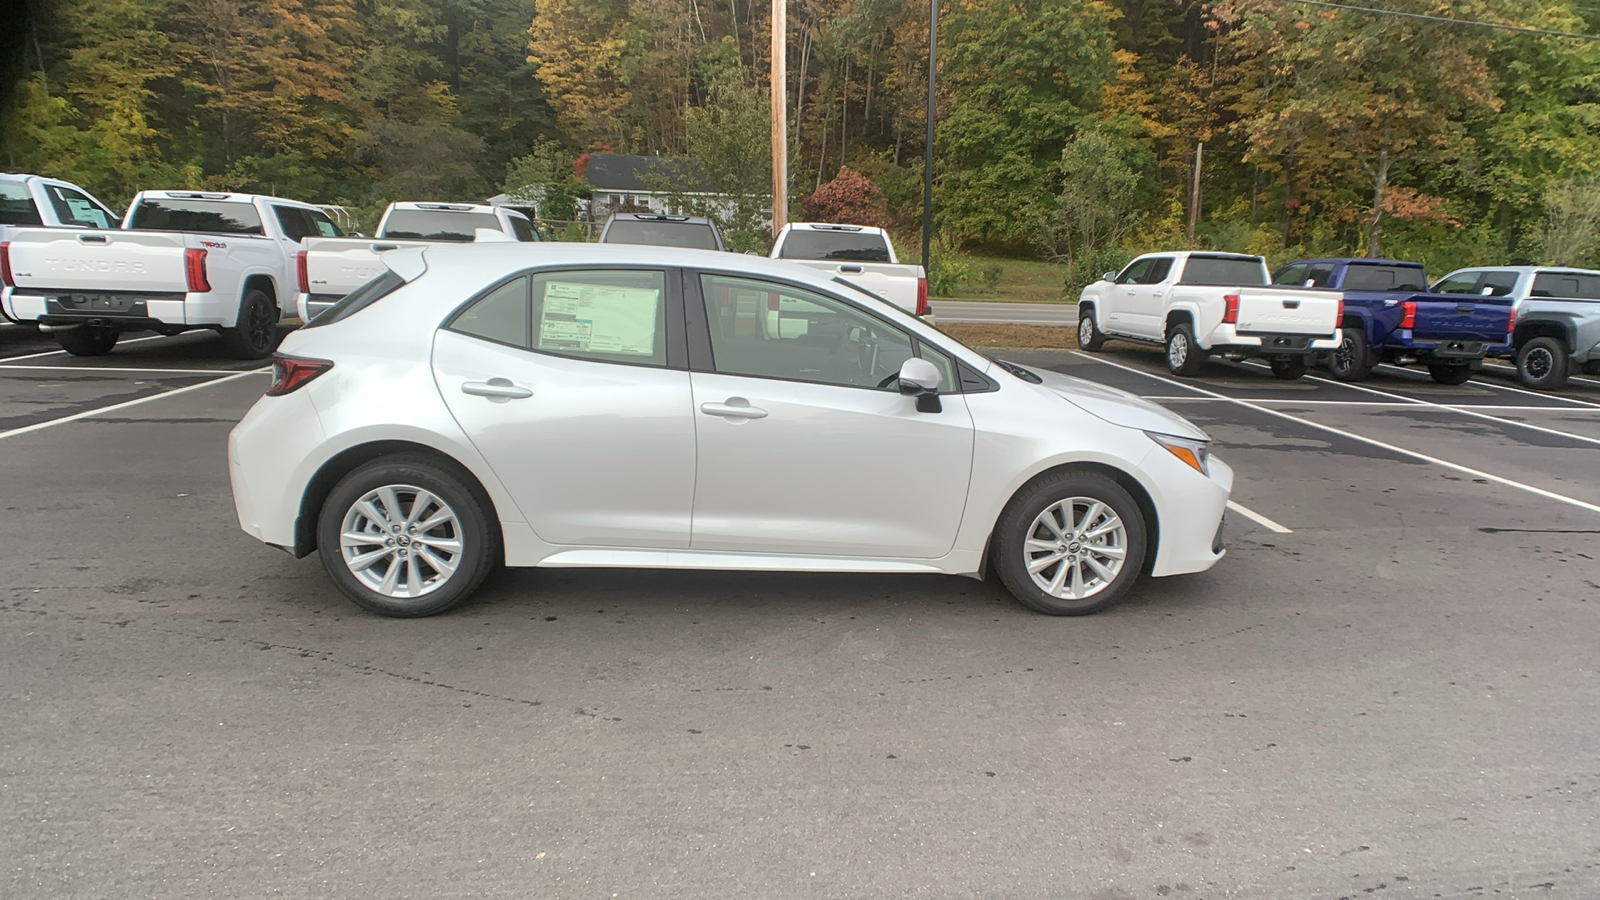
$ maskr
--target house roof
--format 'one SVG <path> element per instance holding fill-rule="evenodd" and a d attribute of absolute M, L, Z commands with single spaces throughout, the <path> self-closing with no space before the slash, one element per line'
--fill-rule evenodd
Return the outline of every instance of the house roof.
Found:
<path fill-rule="evenodd" d="M 588 154 L 584 179 L 593 189 L 632 192 L 652 192 L 655 188 L 643 179 L 647 176 L 664 176 L 670 186 L 683 190 L 693 190 L 701 180 L 697 166 L 692 160 L 654 156 L 596 153 Z"/>

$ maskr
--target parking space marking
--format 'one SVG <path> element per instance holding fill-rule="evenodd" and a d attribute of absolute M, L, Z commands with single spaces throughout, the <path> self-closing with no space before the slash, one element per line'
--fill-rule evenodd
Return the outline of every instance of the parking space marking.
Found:
<path fill-rule="evenodd" d="M 0 357 L 0 361 L 11 362 L 63 354 L 68 351 L 61 349 L 11 357 Z M 169 336 L 163 335 L 153 335 L 145 337 L 119 340 L 116 346 L 123 346 L 129 344 L 153 340 L 158 340 Z"/>
<path fill-rule="evenodd" d="M 1413 408 L 1417 405 L 1412 402 L 1292 399 L 1278 397 L 1274 398 L 1230 398 L 1252 403 L 1264 403 L 1297 406 L 1337 406 L 1383 408 Z M 1470 408 L 1476 410 L 1491 410 L 1505 412 L 1574 414 L 1600 412 L 1600 408 L 1595 409 L 1563 407 L 1473 404 Z M 1203 396 L 1178 396 L 1142 395 L 1142 399 L 1164 402 L 1218 402 L 1218 398 Z"/>
<path fill-rule="evenodd" d="M 1600 408 L 1600 403 L 1578 399 L 1548 392 L 1542 392 L 1501 384 L 1497 382 L 1485 380 L 1476 380 L 1472 383 L 1481 386 L 1531 396 L 1589 407 Z M 1486 364 L 1486 368 L 1494 368 L 1504 374 L 1515 376 L 1516 368 L 1497 365 Z M 1600 385 L 1600 382 L 1590 382 L 1586 379 L 1574 377 L 1569 380 L 1580 381 Z M 1383 367 L 1405 371 L 1406 369 L 1386 364 L 1379 364 Z"/>
<path fill-rule="evenodd" d="M 193 391 L 238 379 L 247 376 L 271 372 L 270 368 L 261 368 L 232 374 L 191 385 L 138 398 L 131 400 L 5 431 L 0 431 L 0 439 L 17 436 L 131 407 L 151 401 Z"/>
<path fill-rule="evenodd" d="M 1141 375 L 1165 383 L 1209 394 L 1219 399 L 1308 427 L 1337 435 L 1400 455 L 1413 458 L 1517 489 L 1600 514 L 1600 506 L 1578 499 L 1409 449 L 1286 413 L 1269 407 L 1189 386 L 1137 368 L 1097 357 L 1080 351 L 1069 351 L 1085 359 Z"/>
<path fill-rule="evenodd" d="M 1293 533 L 1292 530 L 1276 522 L 1237 503 L 1230 499 L 1227 503 L 1228 509 L 1236 512 L 1255 522 L 1270 531 L 1281 534 Z"/>
<path fill-rule="evenodd" d="M 236 374 L 246 370 L 214 369 L 160 368 L 92 366 L 15 365 L 7 363 L 0 363 L 0 370 L 54 371 L 73 372 L 113 372 L 151 374 L 209 374 L 219 375 Z"/>

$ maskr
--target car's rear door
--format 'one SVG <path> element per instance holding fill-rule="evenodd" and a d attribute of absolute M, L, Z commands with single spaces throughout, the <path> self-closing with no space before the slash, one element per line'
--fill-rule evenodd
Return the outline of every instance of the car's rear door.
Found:
<path fill-rule="evenodd" d="M 729 274 L 699 273 L 685 279 L 698 450 L 692 548 L 698 550 L 847 557 L 937 558 L 949 552 L 959 528 L 971 472 L 974 430 L 952 360 L 856 303 L 796 285 Z M 942 370 L 942 411 L 918 412 L 916 400 L 898 393 L 895 376 L 903 362 L 915 354 L 927 358 Z"/>
<path fill-rule="evenodd" d="M 485 290 L 446 322 L 435 338 L 433 365 L 436 382 L 450 411 L 511 493 L 538 538 L 553 544 L 682 550 L 689 545 L 696 453 L 689 375 L 685 367 L 683 319 L 676 272 L 666 269 L 585 267 L 527 272 Z"/>

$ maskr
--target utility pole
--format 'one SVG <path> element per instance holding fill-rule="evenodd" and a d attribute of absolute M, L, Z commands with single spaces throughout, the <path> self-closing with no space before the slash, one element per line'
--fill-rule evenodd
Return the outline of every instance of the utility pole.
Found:
<path fill-rule="evenodd" d="M 928 76 L 922 218 L 921 227 L 921 263 L 926 274 L 930 267 L 931 216 L 932 210 L 932 183 L 934 160 L 937 54 L 937 22 L 938 0 L 930 0 Z"/>
<path fill-rule="evenodd" d="M 1200 204 L 1200 191 L 1204 141 L 1197 141 L 1193 166 L 1191 195 L 1188 213 L 1187 238 L 1189 250 L 1195 249 L 1195 234 Z"/>
<path fill-rule="evenodd" d="M 772 230 L 774 238 L 786 223 L 787 203 L 786 41 L 786 0 L 772 0 L 771 45 L 771 79 Z"/>

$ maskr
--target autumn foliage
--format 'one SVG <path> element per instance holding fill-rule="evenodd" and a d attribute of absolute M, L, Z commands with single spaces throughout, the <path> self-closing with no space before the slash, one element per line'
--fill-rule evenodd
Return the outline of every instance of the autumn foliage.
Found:
<path fill-rule="evenodd" d="M 802 209 L 809 220 L 886 227 L 892 224 L 885 195 L 870 179 L 846 166 L 841 166 L 835 177 L 801 200 Z"/>

